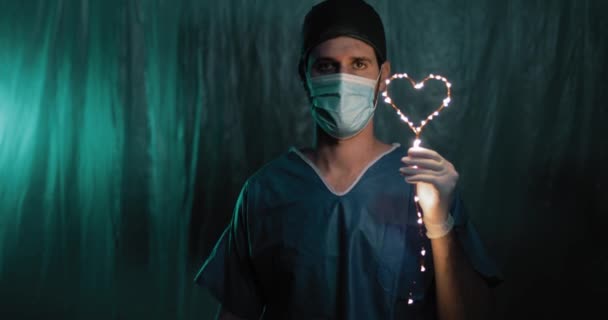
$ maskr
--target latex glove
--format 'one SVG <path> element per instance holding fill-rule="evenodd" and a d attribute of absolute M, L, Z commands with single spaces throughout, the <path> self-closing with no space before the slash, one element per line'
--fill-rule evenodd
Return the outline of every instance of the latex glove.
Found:
<path fill-rule="evenodd" d="M 400 168 L 400 173 L 405 177 L 405 181 L 409 183 L 417 185 L 417 194 L 419 198 L 419 204 L 424 213 L 423 220 L 425 224 L 440 224 L 445 222 L 454 196 L 455 189 L 459 176 L 453 165 L 436 152 L 430 149 L 419 147 L 413 147 L 408 150 L 408 156 L 402 158 L 402 162 L 407 166 Z"/>

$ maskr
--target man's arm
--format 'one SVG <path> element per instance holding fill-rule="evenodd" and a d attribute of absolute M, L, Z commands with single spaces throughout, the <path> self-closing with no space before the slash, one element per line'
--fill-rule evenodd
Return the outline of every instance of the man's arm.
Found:
<path fill-rule="evenodd" d="M 482 278 L 473 268 L 453 230 L 446 235 L 440 238 L 431 240 L 435 273 L 435 277 L 437 301 L 437 311 L 440 320 L 471 319 L 491 319 L 490 312 L 493 301 L 489 287 Z"/>
<path fill-rule="evenodd" d="M 235 207 L 232 219 L 217 242 L 209 256 L 205 261 L 195 278 L 195 283 L 207 289 L 220 305 L 226 305 L 232 312 L 222 312 L 221 306 L 215 314 L 215 319 L 240 319 L 233 314 L 234 312 L 244 318 L 257 320 L 263 312 L 264 303 L 257 285 L 258 281 L 256 277 L 249 250 L 248 217 L 250 181 L 248 180 L 242 188 Z"/>
<path fill-rule="evenodd" d="M 455 197 L 454 192 L 459 176 L 453 165 L 433 150 L 416 147 L 408 149 L 408 156 L 403 158 L 402 162 L 408 166 L 399 170 L 405 177 L 406 182 L 416 185 L 416 201 L 423 211 L 423 220 L 428 232 L 429 228 L 443 230 L 430 237 L 433 254 L 437 300 L 437 312 L 440 320 L 465 320 L 487 319 L 491 301 L 489 288 L 481 277 L 476 272 L 469 261 L 460 242 L 451 226 L 446 225 L 450 219 L 448 212 Z"/>

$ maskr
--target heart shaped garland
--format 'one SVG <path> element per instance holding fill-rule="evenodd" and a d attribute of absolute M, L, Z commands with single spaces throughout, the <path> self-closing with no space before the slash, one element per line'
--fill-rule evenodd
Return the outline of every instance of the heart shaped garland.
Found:
<path fill-rule="evenodd" d="M 440 114 L 441 111 L 448 106 L 451 101 L 451 83 L 443 76 L 431 74 L 418 83 L 417 83 L 405 73 L 400 74 L 395 74 L 386 80 L 386 88 L 384 92 L 382 92 L 382 96 L 385 97 L 384 101 L 392 106 L 399 116 L 402 121 L 408 124 L 416 136 L 416 144 L 420 143 L 419 137 L 424 127 L 431 121 Z M 439 108 L 426 117 L 426 119 L 421 121 L 419 126 L 417 126 L 405 115 L 401 111 L 393 102 L 388 93 L 388 88 L 391 82 L 396 79 L 402 79 L 403 77 L 409 81 L 415 89 L 419 90 L 423 88 L 426 81 L 433 79 L 439 80 L 444 82 L 447 90 L 447 96 L 443 101 Z"/>

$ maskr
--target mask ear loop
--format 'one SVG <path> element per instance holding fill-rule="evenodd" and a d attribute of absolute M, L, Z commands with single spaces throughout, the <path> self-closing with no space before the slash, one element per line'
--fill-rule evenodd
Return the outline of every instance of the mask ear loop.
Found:
<path fill-rule="evenodd" d="M 380 93 L 379 89 L 381 76 L 382 74 L 382 67 L 384 66 L 384 62 L 380 67 L 380 69 L 378 77 L 376 81 L 376 83 L 374 91 L 374 110 L 376 109 L 378 102 L 378 96 Z"/>
<path fill-rule="evenodd" d="M 312 92 L 310 76 L 307 71 L 304 74 L 304 79 L 306 92 L 310 103 L 312 104 Z"/>

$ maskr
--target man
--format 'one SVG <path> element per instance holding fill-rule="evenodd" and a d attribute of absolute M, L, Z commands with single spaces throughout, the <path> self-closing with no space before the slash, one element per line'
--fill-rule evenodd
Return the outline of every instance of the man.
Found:
<path fill-rule="evenodd" d="M 220 319 L 487 319 L 489 287 L 499 275 L 491 260 L 487 257 L 475 231 L 464 215 L 462 203 L 454 193 L 459 175 L 451 163 L 432 150 L 385 144 L 374 136 L 373 118 L 379 91 L 383 91 L 391 71 L 387 60 L 384 30 L 381 20 L 372 7 L 362 1 L 345 1 L 329 0 L 313 7 L 304 20 L 302 54 L 299 67 L 301 77 L 311 103 L 312 115 L 316 125 L 315 145 L 311 148 L 295 148 L 265 166 L 247 180 L 238 199 L 232 220 L 194 281 L 208 288 L 221 304 Z M 424 213 L 424 232 L 420 234 L 413 185 L 417 186 L 418 202 Z M 421 257 L 421 248 L 425 248 L 426 255 Z"/>

